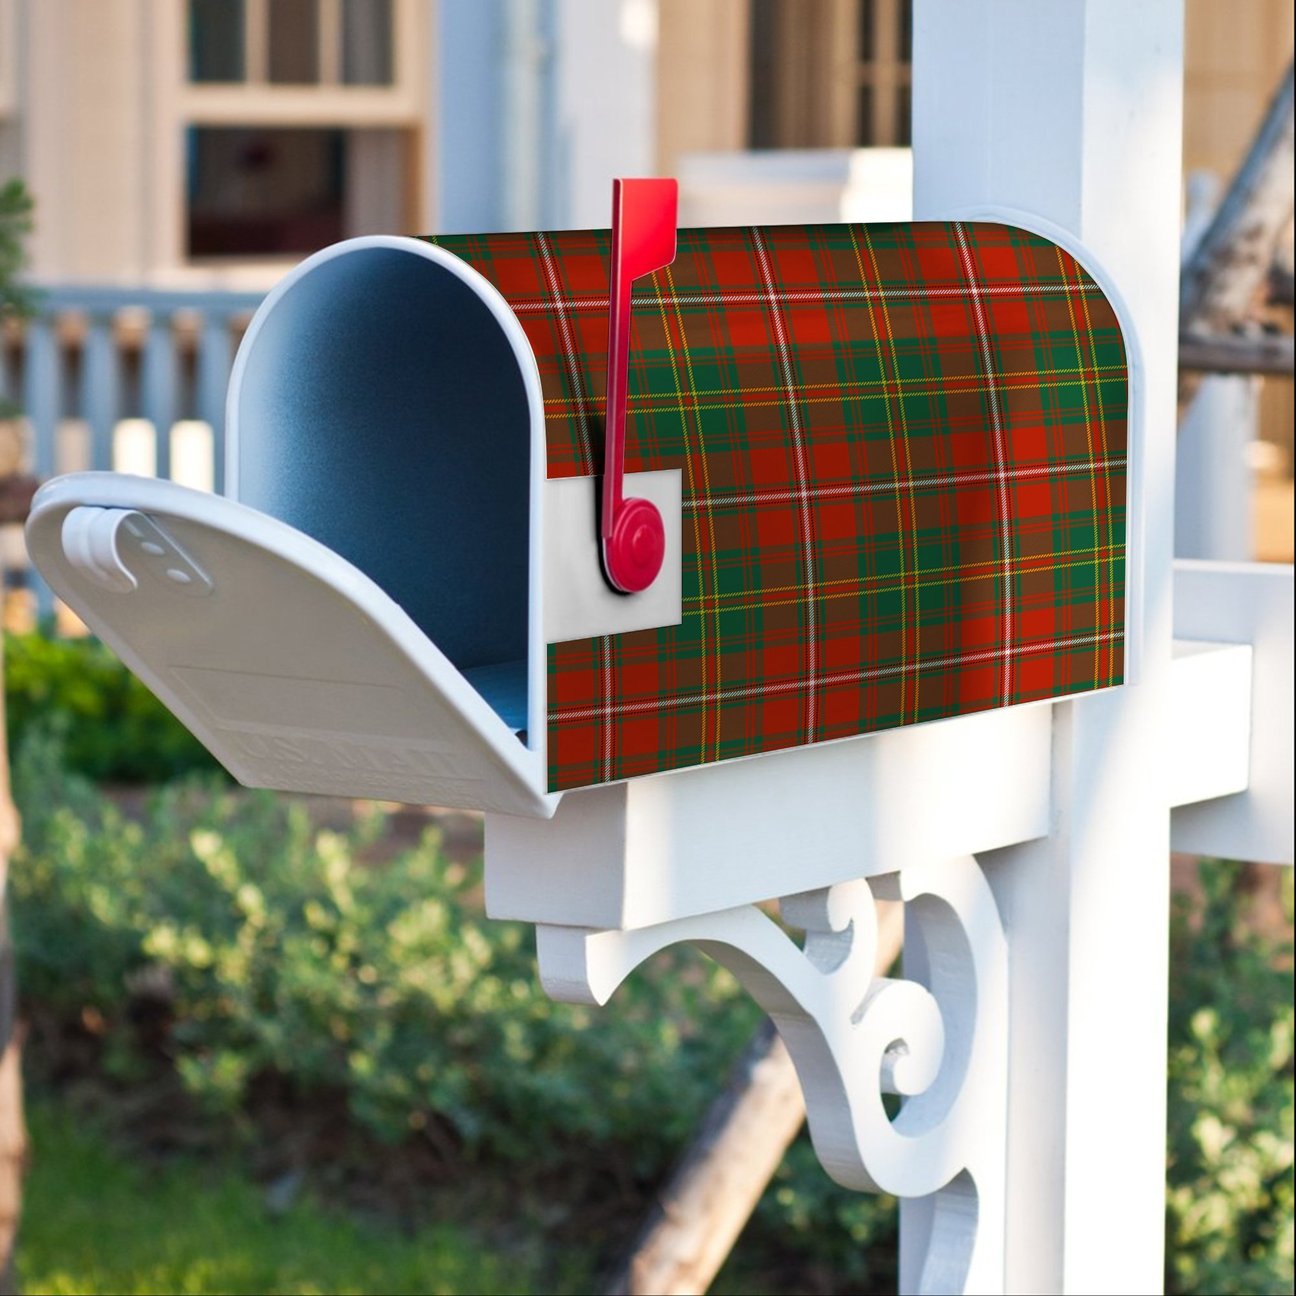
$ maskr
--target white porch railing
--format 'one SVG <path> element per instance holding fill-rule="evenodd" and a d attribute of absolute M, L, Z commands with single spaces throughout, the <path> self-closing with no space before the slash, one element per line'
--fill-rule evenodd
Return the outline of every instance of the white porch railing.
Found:
<path fill-rule="evenodd" d="M 22 408 L 26 434 L 26 468 L 41 481 L 62 472 L 88 469 L 125 471 L 170 478 L 198 488 L 223 490 L 225 390 L 236 345 L 262 295 L 253 293 L 175 291 L 68 285 L 41 289 L 36 315 L 5 338 L 0 349 L 0 393 Z M 28 568 L 40 616 L 54 609 L 49 592 Z M 25 556 L 19 547 L 5 554 L 11 568 L 25 568 Z"/>

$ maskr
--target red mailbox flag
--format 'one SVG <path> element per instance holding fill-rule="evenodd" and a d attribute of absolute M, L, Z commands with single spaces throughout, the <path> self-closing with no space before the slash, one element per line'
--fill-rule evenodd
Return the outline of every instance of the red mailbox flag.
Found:
<path fill-rule="evenodd" d="M 614 179 L 606 425 L 601 531 L 604 568 L 610 584 L 624 593 L 638 593 L 652 584 L 660 570 L 665 550 L 664 524 L 656 506 L 644 499 L 623 498 L 626 404 L 630 335 L 630 302 L 632 282 L 666 266 L 675 258 L 678 185 L 674 179 Z"/>

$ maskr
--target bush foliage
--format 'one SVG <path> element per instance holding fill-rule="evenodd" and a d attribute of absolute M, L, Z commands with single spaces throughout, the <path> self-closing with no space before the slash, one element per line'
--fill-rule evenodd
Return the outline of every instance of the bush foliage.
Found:
<path fill-rule="evenodd" d="M 647 1186 L 667 1171 L 759 1021 L 758 1011 L 727 972 L 690 950 L 667 951 L 630 979 L 607 1010 L 553 1003 L 537 983 L 531 928 L 482 918 L 478 867 L 447 862 L 433 831 L 377 868 L 363 861 L 383 828 L 378 815 L 346 834 L 316 829 L 301 803 L 197 779 L 156 789 L 139 815 L 130 818 L 87 781 L 65 769 L 58 742 L 34 730 L 14 762 L 15 793 L 24 814 L 23 844 L 12 872 L 22 993 L 29 1004 L 70 1024 L 94 1019 L 107 1045 L 101 1064 L 120 1082 L 140 1077 L 149 1064 L 130 1025 L 141 996 L 166 998 L 171 1024 L 164 1050 L 193 1097 L 214 1112 L 245 1122 L 244 1100 L 257 1082 L 272 1076 L 302 1098 L 342 1094 L 356 1123 L 390 1145 L 437 1124 L 451 1132 L 465 1161 L 525 1167 L 528 1177 L 612 1164 Z M 806 1149 L 791 1158 L 761 1207 L 763 1244 L 776 1249 L 818 1245 L 849 1282 L 893 1269 L 890 1254 L 862 1255 L 859 1241 L 894 1234 L 894 1204 L 836 1189 Z"/>
<path fill-rule="evenodd" d="M 10 650 L 10 701 L 17 696 L 15 790 L 24 818 L 24 842 L 11 872 L 22 990 L 29 1003 L 67 1022 L 103 1021 L 104 1067 L 123 1081 L 158 1063 L 129 1025 L 142 996 L 165 1002 L 168 1027 L 161 1054 L 198 1102 L 247 1126 L 247 1095 L 268 1076 L 300 1097 L 343 1097 L 357 1126 L 390 1146 L 435 1128 L 448 1133 L 466 1161 L 562 1173 L 577 1163 L 618 1164 L 645 1185 L 666 1172 L 759 1017 L 730 975 L 692 952 L 668 952 L 630 980 L 605 1011 L 551 1003 L 538 986 L 530 928 L 482 919 L 479 869 L 446 860 L 434 831 L 378 868 L 367 862 L 384 827 L 379 815 L 343 833 L 318 830 L 301 803 L 234 789 L 184 745 L 194 741 L 95 644 Z M 1167 1288 L 1181 1293 L 1290 1291 L 1293 1247 L 1292 949 L 1255 934 L 1232 865 L 1203 865 L 1201 897 L 1178 906 L 1172 931 Z M 881 1290 L 893 1277 L 894 1204 L 834 1187 L 803 1140 L 793 1148 L 759 1207 L 753 1243 L 767 1255 L 803 1254 L 832 1290 Z M 139 815 L 127 816 L 80 774 L 143 778 L 199 765 L 209 774 L 155 789 Z M 54 725 L 36 722 L 53 698 Z"/>
<path fill-rule="evenodd" d="M 4 678 L 9 751 L 17 752 L 34 726 L 61 736 L 67 768 L 91 779 L 117 783 L 156 783 L 195 771 L 219 771 L 220 767 L 205 749 L 107 647 L 92 638 L 53 638 L 40 634 L 4 634 Z"/>
<path fill-rule="evenodd" d="M 1258 933 L 1250 922 L 1245 888 L 1240 888 L 1237 866 L 1209 860 L 1201 866 L 1202 897 L 1195 902 L 1182 897 L 1173 926 L 1169 1072 L 1168 1291 L 1202 1293 L 1287 1293 L 1293 1289 L 1293 971 L 1291 942 L 1279 943 Z M 1291 871 L 1285 875 L 1287 919 L 1291 921 Z"/>
<path fill-rule="evenodd" d="M 658 1161 L 660 1141 L 677 1142 L 755 1023 L 755 1013 L 725 971 L 680 953 L 670 974 L 635 978 L 615 1013 L 553 1003 L 537 985 L 530 928 L 486 921 L 472 898 L 480 884 L 476 869 L 446 862 L 434 831 L 378 868 L 359 861 L 380 826 L 377 817 L 350 834 L 316 830 L 301 803 L 214 785 L 174 785 L 154 793 L 140 819 L 129 819 L 88 785 L 61 771 L 55 743 L 27 745 L 15 768 L 15 788 L 24 812 L 24 847 L 13 876 L 23 993 L 72 1022 L 89 1010 L 111 1026 L 126 1021 L 133 996 L 165 995 L 174 1021 L 168 1046 L 188 1089 L 208 1106 L 237 1114 L 253 1080 L 272 1073 L 306 1093 L 344 1091 L 355 1120 L 385 1140 L 396 1141 L 436 1116 L 447 1122 L 466 1150 L 536 1163 L 573 1139 L 616 1145 L 642 1167 Z M 113 1064 L 128 1069 L 138 1061 L 120 1056 Z"/>

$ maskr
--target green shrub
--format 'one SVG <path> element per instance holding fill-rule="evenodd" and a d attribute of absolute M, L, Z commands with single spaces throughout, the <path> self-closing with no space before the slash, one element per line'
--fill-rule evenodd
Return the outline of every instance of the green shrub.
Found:
<path fill-rule="evenodd" d="M 434 832 L 378 869 L 358 859 L 379 829 L 377 820 L 347 835 L 315 829 L 301 803 L 214 785 L 178 785 L 155 792 L 137 822 L 60 766 L 57 745 L 36 736 L 15 762 L 15 791 L 24 812 L 24 843 L 11 874 L 23 995 L 70 1022 L 93 1010 L 111 1027 L 126 1020 L 134 987 L 164 985 L 173 1021 L 168 1047 L 187 1087 L 206 1104 L 236 1113 L 257 1077 L 281 1076 L 302 1092 L 343 1092 L 359 1124 L 392 1142 L 436 1119 L 447 1122 L 467 1150 L 536 1164 L 576 1140 L 617 1148 L 637 1173 L 651 1173 L 683 1138 L 757 1020 L 757 1012 L 725 971 L 686 951 L 664 954 L 671 975 L 637 975 L 608 1012 L 552 1003 L 537 984 L 530 927 L 485 921 L 476 902 L 479 870 L 445 861 Z"/>
<path fill-rule="evenodd" d="M 1290 1293 L 1293 1279 L 1293 979 L 1291 939 L 1280 944 L 1256 931 L 1236 866 L 1210 860 L 1201 866 L 1202 899 L 1198 902 L 1180 899 L 1173 927 L 1169 1070 L 1169 1179 L 1167 1201 L 1167 1290 L 1185 1293 Z M 1285 875 L 1287 918 L 1291 918 L 1291 872 Z"/>
<path fill-rule="evenodd" d="M 135 820 L 64 768 L 56 741 L 34 729 L 17 756 L 14 787 L 24 816 L 24 842 L 11 871 L 22 989 L 29 1002 L 71 1023 L 91 1010 L 106 1023 L 104 1065 L 127 1077 L 149 1063 L 126 1024 L 142 985 L 167 995 L 171 1024 L 163 1056 L 201 1103 L 246 1121 L 245 1099 L 257 1078 L 275 1076 L 298 1094 L 342 1094 L 359 1126 L 392 1144 L 436 1122 L 450 1130 L 466 1156 L 498 1165 L 558 1170 L 618 1164 L 645 1185 L 668 1168 L 759 1018 L 729 975 L 691 952 L 669 952 L 629 981 L 605 1012 L 551 1003 L 538 987 L 529 928 L 481 918 L 478 870 L 446 861 L 433 834 L 378 869 L 363 862 L 383 827 L 377 818 L 344 834 L 317 831 L 300 803 L 239 791 L 211 779 L 160 789 Z M 1287 1291 L 1292 1274 L 1292 952 L 1254 934 L 1227 865 L 1203 867 L 1204 901 L 1175 914 L 1171 991 L 1168 1286 L 1181 1293 Z M 832 1186 L 802 1139 L 782 1165 L 720 1285 L 743 1291 L 808 1262 L 826 1291 L 868 1291 L 894 1280 L 894 1203 Z"/>
<path fill-rule="evenodd" d="M 750 1293 L 757 1266 L 767 1267 L 781 1253 L 793 1262 L 771 1290 L 786 1291 L 799 1273 L 810 1267 L 814 1290 L 837 1292 L 895 1292 L 898 1284 L 898 1208 L 894 1197 L 846 1190 L 828 1178 L 818 1160 L 805 1129 L 791 1146 L 756 1208 L 751 1225 L 719 1277 L 716 1289 Z M 759 1239 L 767 1244 L 771 1256 L 762 1256 Z"/>
<path fill-rule="evenodd" d="M 15 793 L 24 815 L 24 840 L 11 872 L 22 992 L 28 1003 L 66 1023 L 100 1020 L 107 1045 L 101 1064 L 120 1080 L 134 1080 L 148 1064 L 129 1028 L 132 1002 L 142 991 L 167 995 L 172 1024 L 164 1049 L 193 1096 L 216 1113 L 246 1122 L 245 1099 L 258 1077 L 276 1076 L 301 1097 L 342 1093 L 358 1125 L 391 1144 L 438 1120 L 449 1126 L 469 1159 L 583 1176 L 612 1165 L 646 1187 L 667 1171 L 758 1023 L 759 1013 L 727 972 L 690 950 L 667 951 L 629 979 L 607 1011 L 552 1003 L 538 986 L 530 928 L 481 918 L 478 869 L 445 861 L 434 833 L 378 868 L 361 862 L 383 828 L 377 817 L 345 834 L 317 831 L 300 802 L 193 780 L 154 791 L 137 818 L 128 818 L 86 780 L 65 771 L 57 740 L 34 730 L 14 762 Z M 807 1145 L 796 1147 L 760 1207 L 760 1229 L 740 1250 L 739 1285 L 810 1253 L 855 1280 L 893 1267 L 894 1204 L 836 1188 L 822 1173 Z"/>
<path fill-rule="evenodd" d="M 106 646 L 91 638 L 52 638 L 38 633 L 18 635 L 6 633 L 4 645 L 4 675 L 9 751 L 18 751 L 34 725 L 53 727 L 62 735 L 67 766 L 91 779 L 125 783 L 156 783 L 193 771 L 217 771 L 220 767 L 203 747 Z"/>

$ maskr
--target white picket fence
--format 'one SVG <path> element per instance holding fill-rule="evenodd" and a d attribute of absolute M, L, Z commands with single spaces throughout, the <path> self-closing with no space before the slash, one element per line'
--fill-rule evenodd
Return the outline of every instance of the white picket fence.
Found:
<path fill-rule="evenodd" d="M 199 489 L 223 490 L 225 389 L 239 337 L 262 297 L 255 293 L 174 291 L 66 285 L 39 289 L 37 313 L 9 337 L 0 351 L 0 392 L 23 410 L 26 468 L 40 479 L 76 470 L 114 470 L 168 478 Z M 20 544 L 11 546 L 5 556 L 10 571 L 27 567 Z M 47 589 L 35 582 L 40 613 L 48 613 L 53 606 Z"/>

